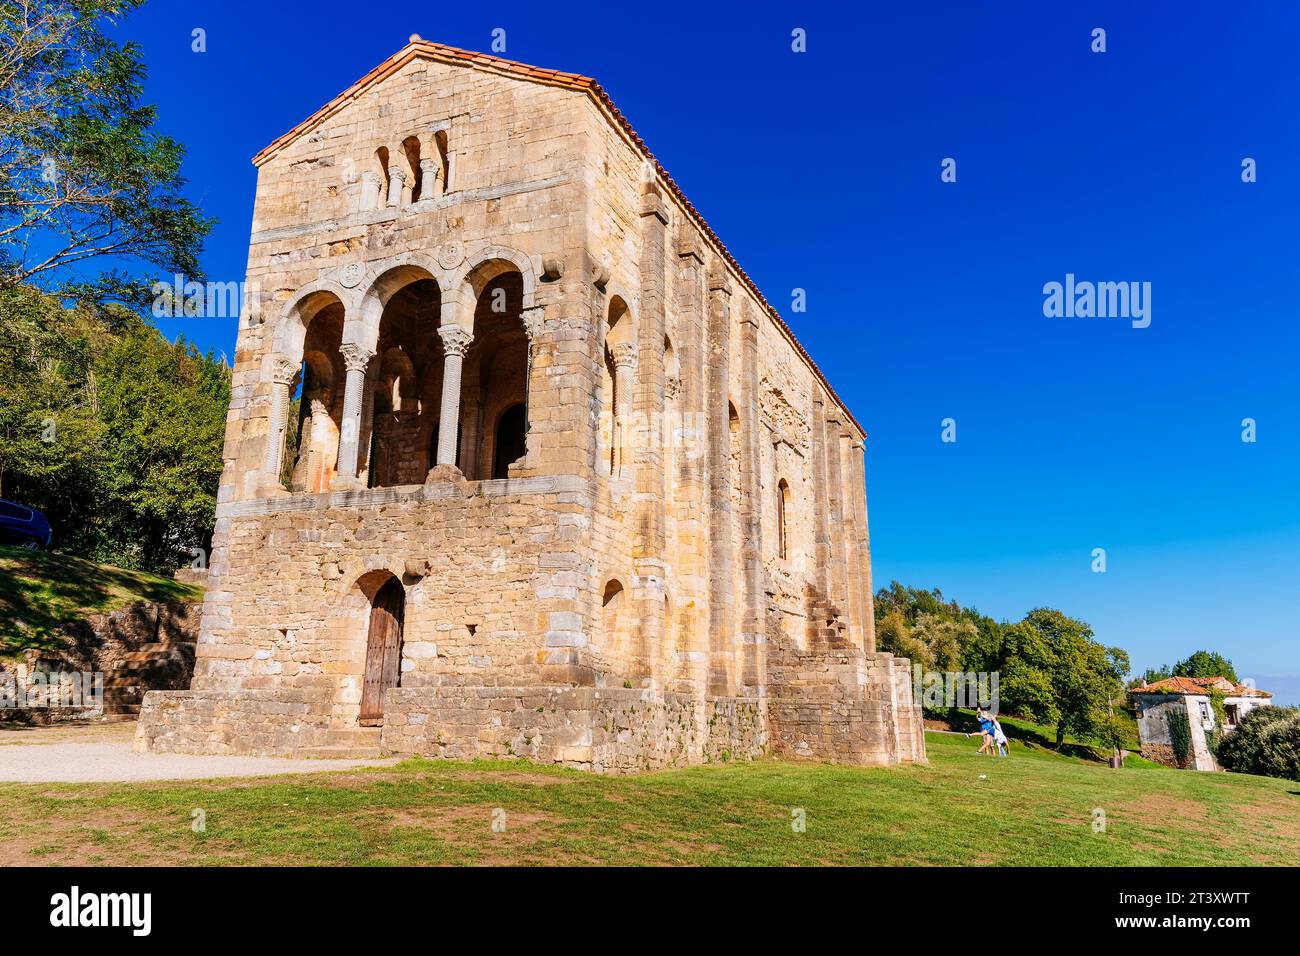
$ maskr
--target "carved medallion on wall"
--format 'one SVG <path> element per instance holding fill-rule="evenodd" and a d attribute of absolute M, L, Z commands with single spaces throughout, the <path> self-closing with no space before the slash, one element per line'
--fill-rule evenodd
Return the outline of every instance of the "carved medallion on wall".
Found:
<path fill-rule="evenodd" d="M 436 255 L 437 260 L 444 269 L 453 269 L 460 265 L 465 259 L 465 252 L 463 244 L 458 240 L 452 239 L 442 244 L 439 248 Z"/>
<path fill-rule="evenodd" d="M 354 288 L 359 285 L 364 275 L 365 271 L 364 265 L 359 262 L 354 262 L 344 265 L 339 271 L 339 275 L 338 280 L 343 287 L 349 289 Z"/>

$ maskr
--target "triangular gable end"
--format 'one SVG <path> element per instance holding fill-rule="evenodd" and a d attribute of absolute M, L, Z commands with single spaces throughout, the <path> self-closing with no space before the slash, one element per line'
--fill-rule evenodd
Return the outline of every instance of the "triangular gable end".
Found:
<path fill-rule="evenodd" d="M 646 160 L 681 207 L 766 312 L 809 368 L 828 395 L 843 411 L 865 442 L 867 433 L 777 311 L 768 301 L 705 219 L 658 161 L 609 96 L 594 79 L 583 75 L 538 67 L 479 52 L 465 50 L 425 40 L 414 33 L 405 47 L 363 76 L 307 118 L 266 146 L 253 157 L 253 163 L 260 167 L 282 149 L 315 128 L 370 89 L 418 58 L 488 70 L 503 75 L 587 93 L 610 123 L 627 139 L 630 146 Z"/>

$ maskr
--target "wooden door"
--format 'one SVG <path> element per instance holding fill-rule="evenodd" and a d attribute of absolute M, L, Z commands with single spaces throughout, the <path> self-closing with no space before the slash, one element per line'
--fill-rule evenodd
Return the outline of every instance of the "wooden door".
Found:
<path fill-rule="evenodd" d="M 399 684 L 402 632 L 404 616 L 404 590 L 397 578 L 390 578 L 375 595 L 370 614 L 362 700 L 359 723 L 366 726 L 380 725 L 383 721 L 383 697 L 386 690 Z"/>

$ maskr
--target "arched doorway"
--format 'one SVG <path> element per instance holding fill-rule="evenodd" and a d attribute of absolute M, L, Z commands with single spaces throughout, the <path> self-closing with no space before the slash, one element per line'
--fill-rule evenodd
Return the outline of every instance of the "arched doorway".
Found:
<path fill-rule="evenodd" d="M 526 406 L 521 403 L 510 406 L 499 418 L 495 430 L 495 440 L 493 474 L 494 479 L 508 479 L 508 467 L 525 454 Z"/>
<path fill-rule="evenodd" d="M 363 726 L 382 725 L 384 692 L 391 687 L 399 686 L 402 633 L 404 618 L 404 589 L 396 577 L 390 577 L 372 598 L 366 653 L 363 689 L 359 722 Z"/>

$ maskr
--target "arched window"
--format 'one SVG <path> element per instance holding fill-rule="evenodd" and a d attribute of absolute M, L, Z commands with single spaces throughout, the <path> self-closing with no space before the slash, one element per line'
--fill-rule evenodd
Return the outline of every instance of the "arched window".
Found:
<path fill-rule="evenodd" d="M 379 165 L 379 174 L 382 185 L 379 200 L 379 208 L 383 207 L 387 201 L 389 193 L 391 177 L 390 172 L 390 157 L 388 147 L 380 146 L 376 151 L 376 159 Z"/>
<path fill-rule="evenodd" d="M 788 546 L 787 511 L 790 499 L 790 492 L 788 483 L 782 478 L 778 484 L 776 504 L 777 508 L 777 527 L 778 557 L 783 560 L 788 560 Z"/>
<path fill-rule="evenodd" d="M 410 171 L 408 181 L 409 185 L 409 202 L 415 202 L 422 198 L 424 188 L 421 163 L 420 143 L 417 137 L 409 136 L 402 143 L 402 148 Z"/>
<path fill-rule="evenodd" d="M 623 587 L 617 579 L 610 579 L 604 589 L 602 600 L 602 647 L 607 654 L 619 650 L 622 622 Z"/>
<path fill-rule="evenodd" d="M 507 479 L 509 466 L 523 456 L 525 451 L 526 407 L 522 402 L 508 407 L 498 419 L 495 431 L 495 442 L 493 472 L 493 479 Z"/>
<path fill-rule="evenodd" d="M 608 447 L 602 450 L 607 454 L 609 474 L 616 477 L 626 465 L 628 431 L 632 405 L 633 374 L 632 367 L 635 357 L 635 335 L 632 316 L 625 301 L 617 295 L 610 300 L 606 319 L 602 400 L 602 418 L 609 426 L 602 428 L 602 437 L 607 434 Z"/>

